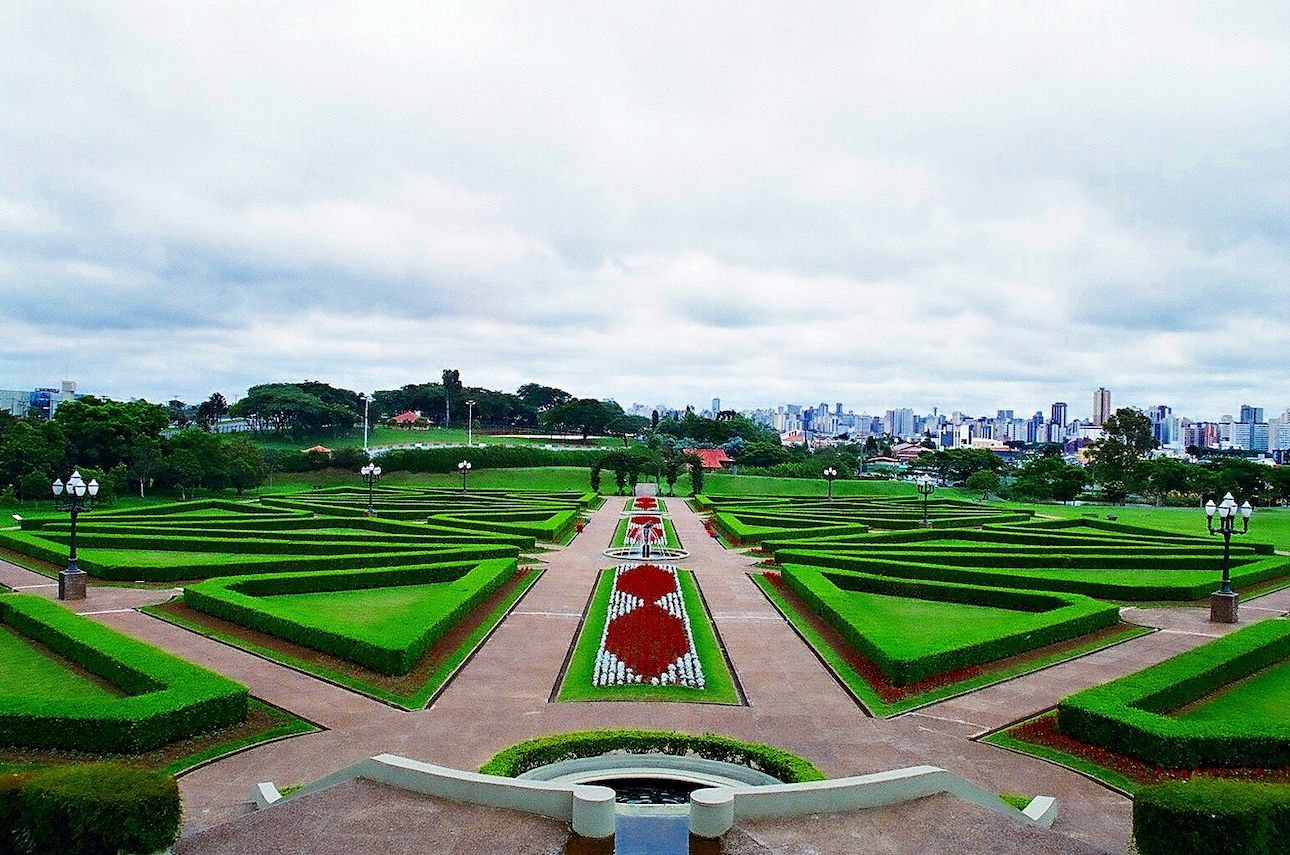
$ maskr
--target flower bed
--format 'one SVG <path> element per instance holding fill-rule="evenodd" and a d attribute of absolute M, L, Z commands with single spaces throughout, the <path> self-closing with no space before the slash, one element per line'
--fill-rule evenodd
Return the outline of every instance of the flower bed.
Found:
<path fill-rule="evenodd" d="M 652 685 L 673 685 L 703 689 L 707 683 L 694 644 L 691 622 L 682 597 L 675 567 L 643 564 L 634 566 L 622 565 L 616 569 L 607 615 L 591 683 L 596 686 L 608 686 L 647 682 Z"/>
<path fill-rule="evenodd" d="M 665 512 L 665 507 L 663 502 L 654 497 L 648 496 L 637 497 L 628 505 L 628 510 L 632 512 L 658 513 Z"/>
<path fill-rule="evenodd" d="M 602 572 L 562 681 L 559 697 L 562 701 L 601 700 L 663 700 L 733 704 L 741 700 L 715 631 L 709 620 L 692 573 L 669 565 L 647 564 L 623 564 Z"/>

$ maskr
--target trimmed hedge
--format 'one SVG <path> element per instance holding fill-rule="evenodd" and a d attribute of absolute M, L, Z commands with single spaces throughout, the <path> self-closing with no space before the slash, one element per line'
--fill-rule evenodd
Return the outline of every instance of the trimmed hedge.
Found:
<path fill-rule="evenodd" d="M 530 770 L 561 761 L 621 752 L 632 754 L 660 753 L 679 756 L 696 755 L 708 759 L 746 766 L 788 783 L 824 780 L 824 774 L 808 760 L 798 755 L 765 744 L 750 743 L 711 733 L 695 735 L 672 731 L 640 730 L 599 730 L 567 733 L 541 737 L 516 744 L 498 753 L 480 768 L 480 773 L 508 777 L 516 777 Z"/>
<path fill-rule="evenodd" d="M 186 587 L 183 603 L 199 611 L 358 664 L 383 674 L 400 675 L 408 673 L 419 658 L 457 623 L 516 575 L 518 567 L 514 557 L 469 563 L 434 564 L 386 569 L 345 570 L 317 573 L 284 573 L 271 575 L 222 577 Z M 434 583 L 445 584 L 445 596 L 460 598 L 447 613 L 410 639 L 389 637 L 379 640 L 356 637 L 347 627 L 309 625 L 290 616 L 266 610 L 257 598 L 276 595 L 355 590 Z"/>
<path fill-rule="evenodd" d="M 0 620 L 22 635 L 40 643 L 125 692 L 126 698 L 43 700 L 0 695 L 0 746 L 73 750 L 97 753 L 138 754 L 171 742 L 244 722 L 247 716 L 248 688 L 64 609 L 55 603 L 33 595 L 0 594 Z"/>
<path fill-rule="evenodd" d="M 1133 841 L 1139 855 L 1182 855 L 1186 853 L 1244 853 L 1248 855 L 1270 855 L 1290 852 L 1290 785 L 1247 782 L 1207 778 L 1193 779 L 1144 787 L 1136 793 L 1133 808 Z"/>
<path fill-rule="evenodd" d="M 459 447 L 433 449 L 397 448 L 381 453 L 377 459 L 385 472 L 404 471 L 419 473 L 456 473 L 458 463 L 467 456 L 476 469 L 489 469 L 541 467 L 581 467 L 590 468 L 605 454 L 603 449 L 574 450 L 564 451 L 527 447 L 509 447 L 490 446 L 467 449 Z"/>
<path fill-rule="evenodd" d="M 1208 555 L 1193 557 L 1172 554 L 1161 556 L 1138 554 L 1128 545 L 1118 553 L 1087 556 L 1033 552 L 993 552 L 966 550 L 928 554 L 913 548 L 906 552 L 849 554 L 813 549 L 776 549 L 773 556 L 778 563 L 794 563 L 904 579 L 918 579 L 1066 593 L 1128 601 L 1172 600 L 1186 601 L 1203 598 L 1214 591 L 1218 583 L 1218 561 Z M 1290 575 L 1290 560 L 1274 557 L 1232 567 L 1233 584 L 1247 586 Z M 1044 575 L 1043 571 L 1088 571 L 1086 576 L 1076 578 Z M 1147 576 L 1113 579 L 1110 572 L 1119 570 L 1122 577 L 1136 570 L 1161 571 Z M 1214 565 L 1212 574 L 1204 570 L 1205 563 Z M 1169 578 L 1167 571 L 1177 571 L 1179 578 Z"/>
<path fill-rule="evenodd" d="M 0 784 L 0 851 L 20 853 L 77 853 L 81 855 L 115 855 L 119 852 L 150 853 L 168 848 L 178 837 L 181 819 L 181 804 L 178 786 L 172 778 L 117 764 L 101 763 L 60 767 L 32 775 L 8 791 L 17 814 L 6 816 L 2 806 L 5 799 L 4 784 Z M 14 845 L 12 850 L 2 848 L 7 836 Z"/>
<path fill-rule="evenodd" d="M 847 572 L 828 573 L 815 568 L 789 565 L 782 567 L 782 575 L 788 587 L 841 634 L 846 641 L 873 663 L 893 685 L 906 685 L 942 673 L 1013 656 L 1115 625 L 1119 620 L 1118 608 L 1079 595 L 1039 593 L 1014 589 L 920 581 L 911 581 Z M 1006 609 L 1046 615 L 1030 626 L 995 637 L 928 654 L 903 656 L 890 653 L 869 639 L 864 616 L 854 614 L 846 594 L 851 591 Z"/>
<path fill-rule="evenodd" d="M 1290 658 L 1290 620 L 1264 620 L 1148 668 L 1062 699 L 1057 706 L 1059 730 L 1072 738 L 1136 758 L 1163 768 L 1236 767 L 1280 767 L 1290 765 L 1290 726 L 1263 719 L 1235 719 L 1219 722 L 1197 722 L 1172 718 L 1168 713 L 1205 697 L 1227 685 Z"/>

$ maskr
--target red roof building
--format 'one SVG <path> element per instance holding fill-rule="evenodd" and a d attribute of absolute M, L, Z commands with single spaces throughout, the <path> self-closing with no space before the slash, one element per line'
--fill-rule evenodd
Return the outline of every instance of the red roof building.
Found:
<path fill-rule="evenodd" d="M 393 417 L 392 421 L 398 426 L 410 426 L 415 423 L 417 419 L 421 418 L 419 414 L 413 411 L 409 410 Z"/>
<path fill-rule="evenodd" d="M 719 470 L 734 462 L 726 453 L 723 449 L 692 449 L 688 453 L 694 454 L 700 457 L 704 470 Z"/>

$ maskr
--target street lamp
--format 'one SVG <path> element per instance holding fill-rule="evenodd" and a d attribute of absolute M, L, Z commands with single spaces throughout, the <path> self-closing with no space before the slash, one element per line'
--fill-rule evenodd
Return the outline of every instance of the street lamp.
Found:
<path fill-rule="evenodd" d="M 471 462 L 464 460 L 458 463 L 458 468 L 462 481 L 462 492 L 467 493 L 467 476 L 472 467 Z"/>
<path fill-rule="evenodd" d="M 468 407 L 468 447 L 471 447 L 473 435 L 473 408 L 477 403 L 473 400 L 467 400 L 466 403 Z"/>
<path fill-rule="evenodd" d="M 1232 590 L 1230 582 L 1230 543 L 1232 535 L 1243 535 L 1248 533 L 1249 521 L 1254 509 L 1248 500 L 1238 507 L 1232 494 L 1228 492 L 1217 506 L 1212 499 L 1204 505 L 1208 532 L 1212 535 L 1221 535 L 1224 541 L 1221 589 L 1211 595 L 1211 622 L 1236 623 L 1238 619 L 1238 595 Z M 1238 514 L 1242 519 L 1242 528 L 1238 531 L 1235 527 L 1235 521 Z M 1216 512 L 1218 517 L 1218 529 L 1213 525 Z"/>
<path fill-rule="evenodd" d="M 833 498 L 832 489 L 833 480 L 838 477 L 838 471 L 832 467 L 828 467 L 823 470 L 823 476 L 826 480 L 828 485 L 828 498 L 831 502 Z"/>
<path fill-rule="evenodd" d="M 936 488 L 934 480 L 929 475 L 923 475 L 917 480 L 916 485 L 917 492 L 923 497 L 923 515 L 922 526 L 929 529 L 931 525 L 929 518 L 928 502 L 930 497 Z"/>
<path fill-rule="evenodd" d="M 358 393 L 363 400 L 364 405 L 363 428 L 363 444 L 364 452 L 368 452 L 369 408 L 370 399 L 366 393 Z"/>
<path fill-rule="evenodd" d="M 368 497 L 367 516 L 375 516 L 373 501 L 373 490 L 374 484 L 380 479 L 383 470 L 373 462 L 370 462 L 360 469 L 360 473 L 367 485 L 368 489 Z"/>
<path fill-rule="evenodd" d="M 77 566 L 76 531 L 77 517 L 81 511 L 92 509 L 100 485 L 93 479 L 87 484 L 78 471 L 74 471 L 65 484 L 56 478 L 51 484 L 56 509 L 69 512 L 71 517 L 70 549 L 67 569 L 59 571 L 58 586 L 58 600 L 80 600 L 86 598 L 86 581 L 84 572 Z"/>

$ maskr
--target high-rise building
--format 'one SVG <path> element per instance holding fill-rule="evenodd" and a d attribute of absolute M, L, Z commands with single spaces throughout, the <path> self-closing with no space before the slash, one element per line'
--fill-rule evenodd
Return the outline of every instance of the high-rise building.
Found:
<path fill-rule="evenodd" d="M 1251 424 L 1264 422 L 1264 411 L 1262 407 L 1254 407 L 1243 403 L 1240 409 L 1240 415 L 1238 421 L 1244 423 Z"/>
<path fill-rule="evenodd" d="M 1099 387 L 1094 393 L 1093 398 L 1092 423 L 1099 426 L 1103 424 L 1111 414 L 1111 391 L 1103 387 Z"/>
<path fill-rule="evenodd" d="M 721 399 L 718 397 L 714 397 L 711 402 L 712 412 L 715 415 L 721 411 Z"/>
<path fill-rule="evenodd" d="M 1064 402 L 1054 402 L 1051 407 L 1051 423 L 1064 427 L 1067 423 L 1067 417 L 1068 405 Z"/>

